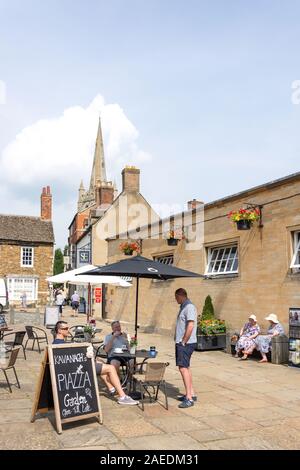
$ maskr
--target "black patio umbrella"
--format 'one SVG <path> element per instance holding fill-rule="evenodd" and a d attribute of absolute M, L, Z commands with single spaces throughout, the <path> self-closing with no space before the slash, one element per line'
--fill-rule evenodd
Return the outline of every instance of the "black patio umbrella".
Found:
<path fill-rule="evenodd" d="M 139 278 L 147 278 L 165 280 L 176 278 L 197 277 L 203 277 L 203 275 L 168 265 L 137 255 L 137 256 L 126 259 L 104 266 L 97 268 L 86 273 L 81 273 L 81 275 L 85 274 L 94 275 L 113 275 L 134 277 L 137 279 L 136 290 L 136 300 L 135 323 L 135 334 L 137 337 L 138 321 L 138 307 L 139 285 Z"/>

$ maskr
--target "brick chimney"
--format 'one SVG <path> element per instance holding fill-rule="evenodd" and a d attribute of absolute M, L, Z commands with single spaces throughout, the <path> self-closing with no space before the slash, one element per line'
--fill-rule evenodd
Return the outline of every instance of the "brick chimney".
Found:
<path fill-rule="evenodd" d="M 122 174 L 122 191 L 133 192 L 139 192 L 140 188 L 140 170 L 137 168 L 133 166 L 127 166 L 123 169 Z"/>
<path fill-rule="evenodd" d="M 114 197 L 114 187 L 112 183 L 113 182 L 105 182 L 107 183 L 102 182 L 96 189 L 96 203 L 97 207 L 104 205 L 110 205 L 113 203 Z"/>
<path fill-rule="evenodd" d="M 49 222 L 52 218 L 52 196 L 50 190 L 50 186 L 48 186 L 43 188 L 41 196 L 41 219 L 44 220 L 49 220 Z"/>
<path fill-rule="evenodd" d="M 205 203 L 203 201 L 199 201 L 195 199 L 188 201 L 187 206 L 188 204 L 188 210 L 196 209 Z"/>

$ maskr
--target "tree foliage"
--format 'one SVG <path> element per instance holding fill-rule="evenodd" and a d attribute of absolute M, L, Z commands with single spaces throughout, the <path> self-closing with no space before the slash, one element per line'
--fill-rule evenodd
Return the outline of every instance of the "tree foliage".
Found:
<path fill-rule="evenodd" d="M 64 262 L 62 250 L 59 248 L 55 250 L 54 262 L 53 271 L 53 275 L 56 275 L 62 273 L 64 270 Z"/>
<path fill-rule="evenodd" d="M 203 307 L 201 320 L 206 320 L 214 318 L 214 309 L 211 296 L 209 295 L 208 295 L 205 300 L 204 306 Z"/>

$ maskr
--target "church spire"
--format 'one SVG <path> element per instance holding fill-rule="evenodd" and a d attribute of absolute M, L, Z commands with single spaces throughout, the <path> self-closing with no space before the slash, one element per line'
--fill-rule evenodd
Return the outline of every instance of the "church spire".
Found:
<path fill-rule="evenodd" d="M 105 162 L 103 144 L 102 132 L 101 127 L 101 120 L 99 116 L 99 122 L 96 143 L 95 148 L 93 165 L 90 183 L 90 190 L 95 190 L 97 183 L 107 182 Z"/>

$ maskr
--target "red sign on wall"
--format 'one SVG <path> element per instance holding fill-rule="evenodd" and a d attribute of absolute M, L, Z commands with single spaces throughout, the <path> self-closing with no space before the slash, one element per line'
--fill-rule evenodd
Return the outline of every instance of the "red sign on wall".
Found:
<path fill-rule="evenodd" d="M 101 303 L 102 299 L 102 288 L 95 288 L 94 291 L 95 302 L 97 303 Z"/>

